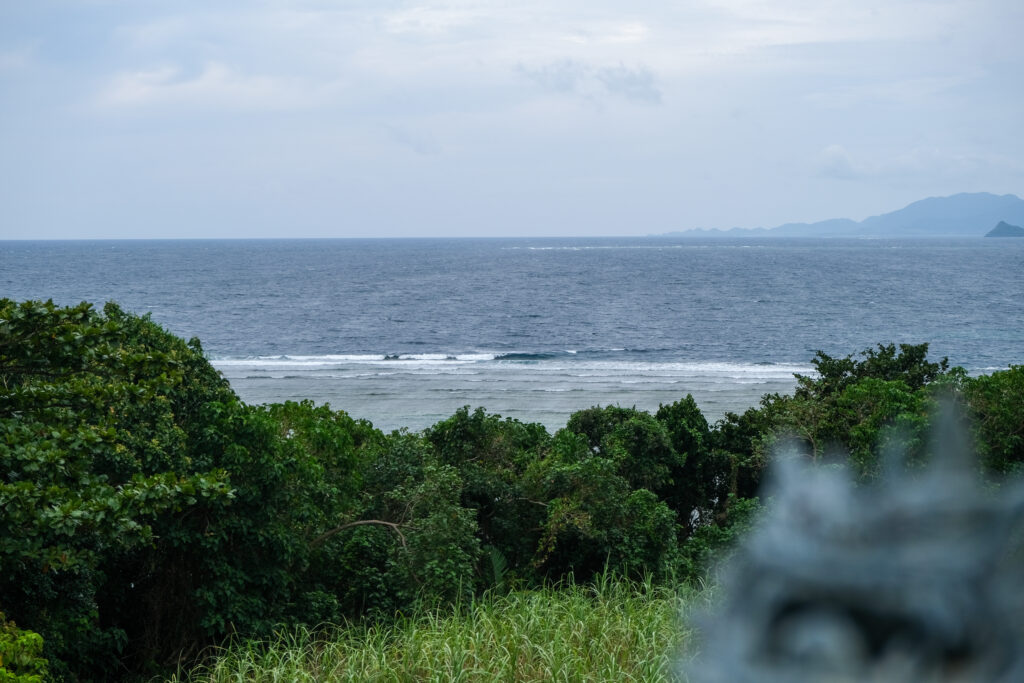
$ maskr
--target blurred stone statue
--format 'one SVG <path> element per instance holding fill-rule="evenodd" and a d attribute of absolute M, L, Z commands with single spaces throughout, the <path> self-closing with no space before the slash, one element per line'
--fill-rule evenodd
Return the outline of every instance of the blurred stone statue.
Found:
<path fill-rule="evenodd" d="M 876 484 L 855 486 L 842 467 L 808 465 L 796 457 L 777 456 L 769 502 L 760 526 L 743 542 L 722 573 L 722 595 L 715 610 L 701 620 L 700 652 L 685 668 L 692 683 L 893 682 L 1024 682 L 1024 575 L 1021 571 L 1019 531 L 1024 501 L 1021 485 L 983 486 L 962 435 L 949 428 L 934 437 L 932 464 L 916 471 L 893 463 Z"/>

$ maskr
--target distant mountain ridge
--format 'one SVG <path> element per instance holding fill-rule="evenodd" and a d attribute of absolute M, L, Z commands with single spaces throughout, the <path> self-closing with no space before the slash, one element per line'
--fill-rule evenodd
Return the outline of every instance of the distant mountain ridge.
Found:
<path fill-rule="evenodd" d="M 1024 223 L 1024 200 L 1012 194 L 998 195 L 987 193 L 962 193 L 946 197 L 933 197 L 914 202 L 900 210 L 868 218 L 862 221 L 840 218 L 811 223 L 790 223 L 771 228 L 716 230 L 694 230 L 668 233 L 672 236 L 729 237 L 759 236 L 770 237 L 837 237 L 870 238 L 956 237 L 983 237 L 999 222 L 1018 224 Z"/>

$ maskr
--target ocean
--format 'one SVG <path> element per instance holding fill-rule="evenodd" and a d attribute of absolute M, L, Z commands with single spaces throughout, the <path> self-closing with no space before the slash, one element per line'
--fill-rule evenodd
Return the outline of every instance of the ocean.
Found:
<path fill-rule="evenodd" d="M 114 301 L 185 338 L 199 336 L 210 359 L 245 401 L 259 403 L 310 398 L 385 428 L 423 429 L 465 405 L 558 429 L 576 409 L 614 404 L 650 410 L 692 394 L 710 421 L 754 405 L 764 393 L 792 391 L 794 373 L 809 373 L 815 350 L 842 356 L 882 343 L 930 343 L 931 354 L 979 374 L 1024 362 L 1024 240 L 973 239 L 949 240 L 676 239 L 658 238 L 586 239 L 79 241 L 0 242 L 0 298 L 51 299 L 60 304 Z"/>

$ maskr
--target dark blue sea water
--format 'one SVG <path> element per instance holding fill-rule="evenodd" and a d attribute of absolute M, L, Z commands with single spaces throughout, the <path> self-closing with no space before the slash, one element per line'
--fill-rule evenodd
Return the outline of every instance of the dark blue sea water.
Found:
<path fill-rule="evenodd" d="M 423 428 L 466 404 L 557 428 L 573 410 L 610 402 L 650 409 L 692 393 L 711 420 L 753 404 L 766 391 L 789 391 L 794 371 L 807 372 L 815 349 L 844 356 L 880 342 L 931 343 L 932 353 L 977 373 L 1024 361 L 1024 240 L 669 240 L 637 239 L 332 240 L 0 242 L 0 297 L 53 299 L 62 304 L 113 300 L 184 337 L 199 336 L 209 356 L 243 398 L 256 403 L 308 397 L 373 421 L 377 426 Z"/>

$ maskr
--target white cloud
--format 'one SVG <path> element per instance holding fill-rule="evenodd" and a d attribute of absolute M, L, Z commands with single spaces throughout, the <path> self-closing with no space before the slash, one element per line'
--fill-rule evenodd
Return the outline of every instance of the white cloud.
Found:
<path fill-rule="evenodd" d="M 120 73 L 112 79 L 99 95 L 98 102 L 104 106 L 117 108 L 178 105 L 201 108 L 222 109 L 287 109 L 305 105 L 309 100 L 309 94 L 293 84 L 277 78 L 243 74 L 222 63 L 209 62 L 198 73 L 189 76 L 178 66 L 164 66 L 152 69 Z"/>
<path fill-rule="evenodd" d="M 260 92 L 296 85 L 288 74 L 301 74 L 305 89 L 331 89 L 337 81 L 359 84 L 367 95 L 389 89 L 462 88 L 466 92 L 486 89 L 485 82 L 499 80 L 519 63 L 547 90 L 571 92 L 590 100 L 611 96 L 639 103 L 659 103 L 673 87 L 673 79 L 748 69 L 755 53 L 757 69 L 784 73 L 793 68 L 793 62 L 769 50 L 779 46 L 870 39 L 902 40 L 930 30 L 953 10 L 923 12 L 911 22 L 907 8 L 920 10 L 920 0 L 901 2 L 826 0 L 704 0 L 677 6 L 642 0 L 625 8 L 607 1 L 463 0 L 342 4 L 269 0 L 251 8 L 228 11 L 204 4 L 184 10 L 169 9 L 116 30 L 138 64 L 233 64 L 230 75 L 206 74 L 236 102 L 271 106 Z M 103 101 L 125 103 L 144 94 L 155 97 L 157 88 L 184 99 L 189 91 L 171 76 L 168 82 L 152 83 L 152 76 L 164 77 L 153 69 L 123 72 L 104 94 Z M 836 100 L 858 96 L 840 86 L 820 97 Z"/>
<path fill-rule="evenodd" d="M 383 26 L 388 33 L 422 35 L 433 37 L 441 37 L 456 31 L 466 29 L 485 21 L 490 16 L 484 5 L 479 3 L 465 4 L 461 6 L 447 4 L 442 6 L 422 5 L 393 12 L 386 14 L 383 19 Z"/>
<path fill-rule="evenodd" d="M 705 0 L 705 5 L 716 9 L 722 14 L 715 26 L 727 36 L 726 46 L 746 50 L 773 46 L 818 43 L 905 41 L 921 38 L 933 39 L 940 34 L 955 31 L 959 17 L 971 12 L 975 6 L 963 0 L 863 0 L 856 2 L 845 0 Z"/>
<path fill-rule="evenodd" d="M 641 21 L 600 21 L 580 26 L 571 32 L 566 32 L 562 37 L 566 42 L 581 45 L 620 45 L 639 44 L 649 40 L 652 34 L 648 25 Z"/>

